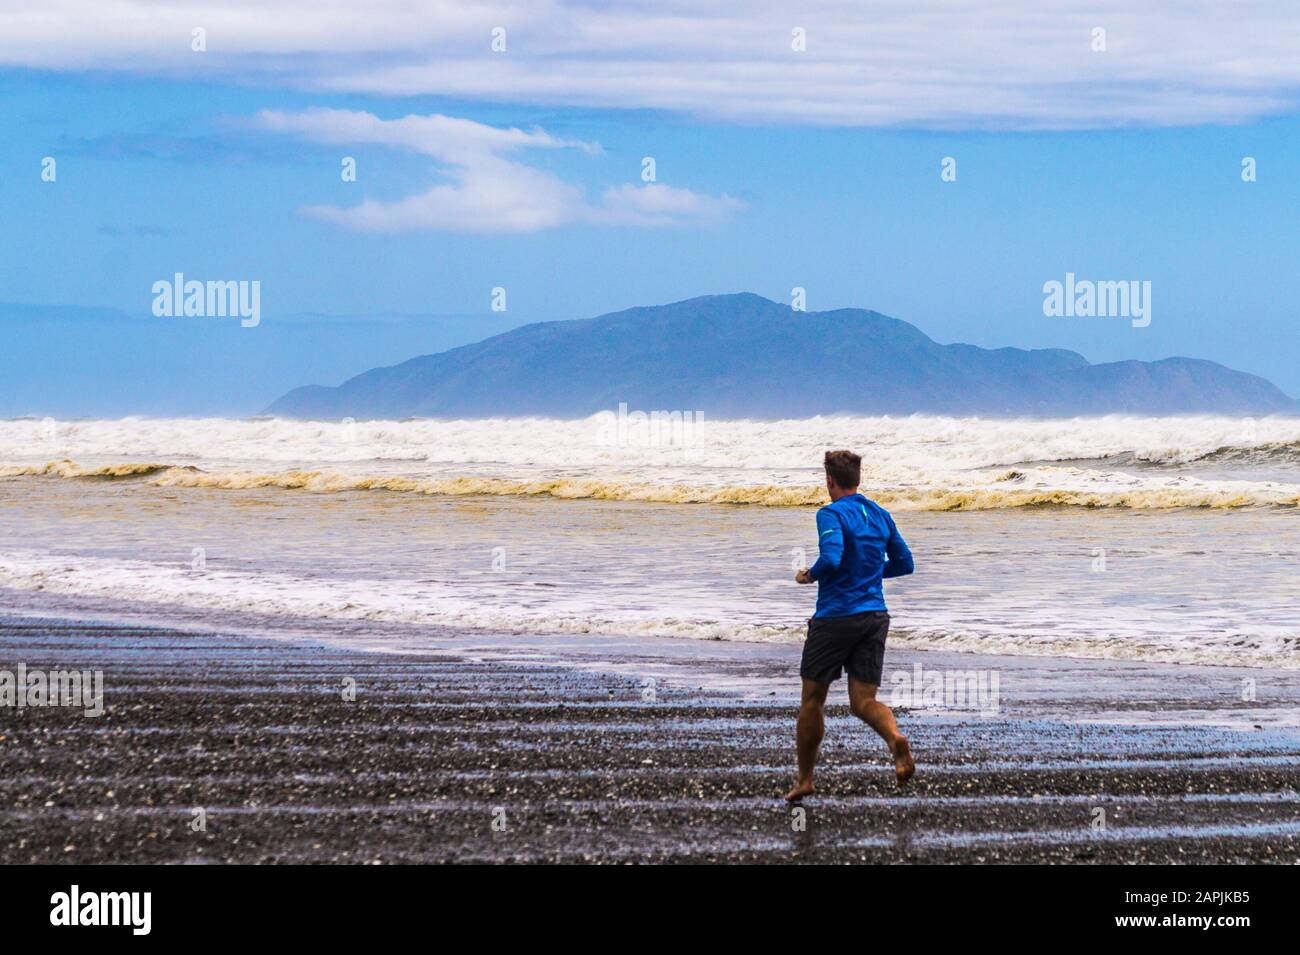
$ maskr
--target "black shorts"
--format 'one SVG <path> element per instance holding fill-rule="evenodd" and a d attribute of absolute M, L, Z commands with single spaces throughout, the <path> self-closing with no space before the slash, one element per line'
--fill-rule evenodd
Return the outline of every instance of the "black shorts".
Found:
<path fill-rule="evenodd" d="M 807 636 L 803 649 L 800 672 L 801 678 L 828 685 L 838 679 L 845 668 L 854 679 L 879 686 L 881 682 L 886 639 L 890 621 L 889 613 L 882 611 L 869 611 L 845 617 L 814 617 L 809 620 Z"/>

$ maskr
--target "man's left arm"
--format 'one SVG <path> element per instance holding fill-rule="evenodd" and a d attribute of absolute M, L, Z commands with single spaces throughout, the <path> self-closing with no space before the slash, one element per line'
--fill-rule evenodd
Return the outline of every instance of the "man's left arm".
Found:
<path fill-rule="evenodd" d="M 912 574 L 915 568 L 913 556 L 905 541 L 899 532 L 891 516 L 887 518 L 890 531 L 890 536 L 886 544 L 886 555 L 888 559 L 882 574 L 882 578 L 891 578 Z"/>
<path fill-rule="evenodd" d="M 817 527 L 819 538 L 819 558 L 805 574 L 806 580 L 801 582 L 812 583 L 839 567 L 843 556 L 844 546 L 842 528 L 838 517 L 828 508 L 822 508 L 817 515 Z"/>

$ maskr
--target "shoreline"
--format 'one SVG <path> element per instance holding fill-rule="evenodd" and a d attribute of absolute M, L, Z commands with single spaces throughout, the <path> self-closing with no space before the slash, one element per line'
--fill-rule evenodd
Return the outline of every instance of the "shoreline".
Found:
<path fill-rule="evenodd" d="M 0 667 L 103 668 L 107 713 L 96 719 L 66 708 L 0 710 L 0 845 L 10 862 L 688 862 L 1300 862 L 1300 736 L 1293 722 L 1300 692 L 1263 678 L 1252 709 L 1225 700 L 1225 671 L 1193 667 L 1115 666 L 1092 661 L 1013 661 L 1004 672 L 1004 705 L 996 716 L 905 709 L 898 715 L 921 761 L 914 787 L 897 793 L 884 747 L 847 712 L 840 683 L 833 689 L 816 796 L 804 802 L 803 829 L 779 796 L 793 775 L 791 699 L 689 686 L 702 661 L 621 658 L 614 669 L 573 653 L 482 656 L 466 635 L 434 654 L 347 650 L 318 643 L 57 620 L 0 619 Z M 731 672 L 736 681 L 793 675 L 787 660 L 746 661 Z M 909 667 L 922 652 L 893 652 L 888 665 Z M 927 653 L 922 666 L 938 668 L 962 662 Z M 341 698 L 345 676 L 356 681 L 356 701 Z M 193 829 L 202 808 L 207 831 Z"/>
<path fill-rule="evenodd" d="M 722 639 L 664 634 L 611 633 L 597 628 L 583 632 L 464 626 L 375 619 L 214 610 L 206 607 L 0 587 L 8 605 L 0 611 L 0 621 L 75 621 L 102 626 L 126 626 L 197 634 L 226 633 L 289 643 L 321 641 L 339 650 L 412 654 L 460 652 L 481 660 L 528 661 L 581 669 L 604 667 L 615 673 L 630 666 L 639 674 L 677 679 L 684 685 L 746 695 L 798 698 L 797 660 L 803 636 L 789 640 Z M 1273 664 L 1153 659 L 1048 652 L 1050 647 L 1020 653 L 929 646 L 896 622 L 891 628 L 886 673 L 921 662 L 947 670 L 1000 670 L 1021 676 L 1020 685 L 1035 696 L 1051 699 L 1062 689 L 1056 678 L 1063 675 L 1069 698 L 1086 704 L 1091 695 L 1133 711 L 1130 692 L 1116 696 L 1109 687 L 1115 673 L 1163 699 L 1162 681 L 1179 682 L 1193 674 L 1199 687 L 1198 711 L 1231 711 L 1246 679 L 1263 688 L 1260 705 L 1235 707 L 1246 713 L 1232 724 L 1244 726 L 1263 720 L 1300 727 L 1300 668 Z M 1084 688 L 1085 677 L 1075 671 L 1101 671 L 1105 683 Z M 1180 689 L 1171 699 L 1181 699 L 1186 693 Z"/>

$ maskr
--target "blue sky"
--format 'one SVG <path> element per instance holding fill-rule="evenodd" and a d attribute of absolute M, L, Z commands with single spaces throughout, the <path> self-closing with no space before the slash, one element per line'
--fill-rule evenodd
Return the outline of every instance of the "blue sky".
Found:
<path fill-rule="evenodd" d="M 857 97 L 797 87 L 784 98 L 763 69 L 735 89 L 631 93 L 600 84 L 558 91 L 523 71 L 490 88 L 442 73 L 389 76 L 368 49 L 335 54 L 372 68 L 343 78 L 312 66 L 322 51 L 237 51 L 222 69 L 175 67 L 173 51 L 74 49 L 35 34 L 21 55 L 0 47 L 0 303 L 0 337 L 11 389 L 0 389 L 0 414 L 252 413 L 294 384 L 336 382 L 371 365 L 460 344 L 526 321 L 581 317 L 712 293 L 747 290 L 788 302 L 792 286 L 806 287 L 809 309 L 864 306 L 910 321 L 941 342 L 1074 348 L 1093 361 L 1192 355 L 1260 374 L 1299 396 L 1300 116 L 1292 106 L 1293 76 L 1271 76 L 1264 56 L 1258 82 L 1226 77 L 1217 89 L 1175 58 L 1095 96 L 1100 60 L 1069 19 L 1065 42 L 1084 48 L 1065 74 L 1015 77 L 1042 94 L 1012 102 L 997 83 L 948 97 L 883 92 L 886 115 L 861 114 Z M 189 278 L 260 280 L 263 323 L 254 329 L 204 326 L 224 319 L 161 319 L 150 315 L 151 284 L 181 271 Z M 1152 324 L 1134 329 L 1126 319 L 1044 317 L 1042 284 L 1070 273 L 1097 280 L 1150 280 Z M 13 307 L 17 304 L 115 309 L 77 318 Z M 659 64 L 692 51 L 656 46 L 653 35 L 643 44 Z M 507 313 L 488 311 L 492 288 L 507 289 Z M 357 182 L 341 181 L 341 157 L 356 157 Z M 642 157 L 655 157 L 657 183 L 642 182 Z M 1242 182 L 1242 157 L 1257 160 L 1257 182 Z M 57 181 L 41 181 L 44 156 L 57 159 Z M 941 181 L 940 161 L 956 158 L 956 182 Z M 1223 40 L 1253 50 L 1250 33 Z M 799 96 L 827 105 L 799 113 Z M 459 75 L 492 69 L 475 58 Z M 970 63 L 971 76 L 991 76 L 986 65 Z"/>

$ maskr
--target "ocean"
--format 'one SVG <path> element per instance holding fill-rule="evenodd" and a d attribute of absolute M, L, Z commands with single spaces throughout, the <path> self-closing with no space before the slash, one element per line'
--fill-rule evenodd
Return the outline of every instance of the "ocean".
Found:
<path fill-rule="evenodd" d="M 1207 416 L 996 419 L 938 417 L 826 417 L 786 421 L 612 422 L 608 415 L 591 418 L 305 422 L 276 419 L 0 420 L 0 602 L 7 611 L 141 619 L 211 631 L 302 629 L 366 648 L 436 646 L 439 632 L 477 633 L 489 645 L 554 633 L 607 638 L 613 655 L 622 637 L 798 645 L 816 592 L 793 583 L 793 570 L 816 559 L 815 507 L 825 501 L 820 464 L 823 450 L 847 446 L 863 454 L 863 492 L 891 510 L 917 558 L 916 575 L 887 582 L 894 646 L 978 653 L 1300 668 L 1300 418 Z"/>

